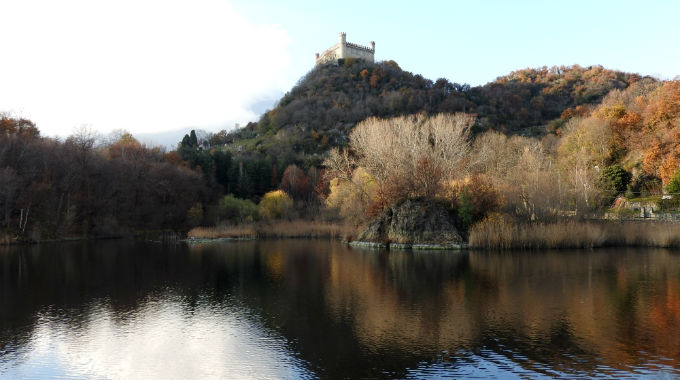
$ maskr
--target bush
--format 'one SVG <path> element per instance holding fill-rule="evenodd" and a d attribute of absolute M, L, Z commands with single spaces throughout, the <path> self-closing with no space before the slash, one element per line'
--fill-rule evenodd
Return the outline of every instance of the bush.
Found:
<path fill-rule="evenodd" d="M 266 220 L 280 219 L 288 215 L 293 206 L 293 202 L 289 195 L 282 190 L 275 190 L 277 191 L 272 191 L 265 194 L 259 204 L 259 213 L 262 218 Z"/>
<path fill-rule="evenodd" d="M 673 177 L 666 187 L 666 192 L 668 193 L 675 194 L 679 194 L 680 192 L 680 170 L 678 170 Z"/>
<path fill-rule="evenodd" d="M 632 177 L 630 173 L 623 169 L 620 165 L 616 164 L 605 168 L 600 175 L 600 183 L 604 191 L 609 193 L 613 196 L 625 193 Z"/>
<path fill-rule="evenodd" d="M 439 196 L 451 203 L 451 208 L 458 208 L 458 215 L 465 228 L 469 227 L 473 223 L 482 219 L 488 214 L 499 209 L 501 204 L 497 193 L 490 182 L 483 175 L 477 175 L 468 177 L 461 181 L 450 181 Z"/>
<path fill-rule="evenodd" d="M 338 211 L 341 217 L 353 225 L 358 225 L 366 221 L 366 212 L 376 192 L 376 185 L 375 181 L 363 168 L 359 167 L 352 174 L 351 181 L 338 178 L 334 178 L 330 181 L 329 188 L 329 194 L 326 200 L 326 204 L 330 209 L 334 209 Z"/>
<path fill-rule="evenodd" d="M 258 206 L 250 200 L 238 198 L 231 194 L 229 194 L 220 200 L 218 207 L 218 216 L 221 222 L 225 220 L 234 223 L 239 223 L 252 222 L 258 218 Z"/>
<path fill-rule="evenodd" d="M 460 195 L 458 209 L 458 217 L 464 229 L 467 230 L 473 221 L 475 210 L 475 206 L 469 193 L 465 187 Z"/>

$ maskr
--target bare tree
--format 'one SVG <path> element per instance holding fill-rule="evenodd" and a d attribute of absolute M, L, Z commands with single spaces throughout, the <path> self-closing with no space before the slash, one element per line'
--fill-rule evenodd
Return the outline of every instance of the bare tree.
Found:
<path fill-rule="evenodd" d="M 475 120 L 473 116 L 459 113 L 457 114 L 441 114 L 431 117 L 424 115 L 405 116 L 388 119 L 369 118 L 356 126 L 350 136 L 350 146 L 356 156 L 358 166 L 362 167 L 382 185 L 401 180 L 409 196 L 431 195 L 435 193 L 434 188 L 439 186 L 446 180 L 455 176 L 468 152 L 470 144 L 470 128 Z"/>
<path fill-rule="evenodd" d="M 329 152 L 329 156 L 323 161 L 323 166 L 327 168 L 325 175 L 329 181 L 334 178 L 339 178 L 343 180 L 350 181 L 352 177 L 354 169 L 356 168 L 356 162 L 347 149 L 332 148 Z"/>

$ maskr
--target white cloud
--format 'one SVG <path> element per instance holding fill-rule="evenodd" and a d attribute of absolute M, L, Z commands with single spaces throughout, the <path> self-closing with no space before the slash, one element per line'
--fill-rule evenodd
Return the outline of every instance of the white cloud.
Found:
<path fill-rule="evenodd" d="M 35 121 L 44 134 L 68 135 L 76 125 L 87 124 L 102 132 L 123 128 L 135 132 L 157 132 L 191 126 L 207 128 L 226 127 L 226 123 L 257 119 L 248 106 L 261 97 L 284 90 L 283 73 L 290 65 L 288 32 L 276 26 L 254 24 L 238 14 L 224 1 L 155 1 L 122 0 L 114 1 L 68 0 L 63 1 L 11 0 L 0 3 L 0 44 L 2 51 L 0 62 L 0 111 L 10 111 Z"/>

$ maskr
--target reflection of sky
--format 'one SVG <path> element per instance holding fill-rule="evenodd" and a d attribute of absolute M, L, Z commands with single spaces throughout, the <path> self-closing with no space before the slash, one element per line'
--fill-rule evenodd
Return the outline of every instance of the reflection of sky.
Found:
<path fill-rule="evenodd" d="M 105 307 L 96 307 L 89 311 L 88 320 L 78 328 L 42 316 L 25 353 L 11 358 L 9 362 L 0 367 L 0 378 L 133 378 L 137 379 L 158 378 L 168 379 L 207 378 L 264 379 L 310 378 L 315 376 L 306 369 L 303 362 L 290 354 L 285 339 L 267 330 L 241 309 L 232 306 L 227 310 L 218 306 L 200 305 L 188 312 L 179 300 L 168 296 L 161 301 L 151 300 L 141 307 L 138 312 L 123 319 L 116 319 L 116 313 Z"/>
<path fill-rule="evenodd" d="M 671 366 L 655 366 L 652 370 L 636 369 L 629 372 L 619 370 L 603 365 L 598 366 L 596 372 L 581 371 L 564 368 L 564 372 L 558 372 L 553 368 L 532 361 L 527 358 L 507 352 L 503 354 L 489 350 L 483 349 L 476 353 L 466 351 L 458 352 L 451 356 L 445 355 L 433 363 L 423 363 L 416 368 L 408 371 L 406 379 L 488 379 L 492 378 L 503 379 L 541 379 L 564 378 L 601 378 L 624 379 L 677 379 L 677 374 Z M 506 354 L 511 354 L 510 359 Z"/>

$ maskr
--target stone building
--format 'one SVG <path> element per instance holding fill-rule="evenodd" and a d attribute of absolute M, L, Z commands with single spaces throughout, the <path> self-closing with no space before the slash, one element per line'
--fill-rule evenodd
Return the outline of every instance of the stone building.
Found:
<path fill-rule="evenodd" d="M 365 60 L 370 62 L 374 62 L 375 42 L 371 41 L 369 47 L 347 42 L 346 39 L 346 33 L 343 32 L 339 34 L 339 42 L 320 54 L 316 53 L 316 65 L 332 62 L 337 62 L 338 59 L 351 58 L 356 58 Z"/>

